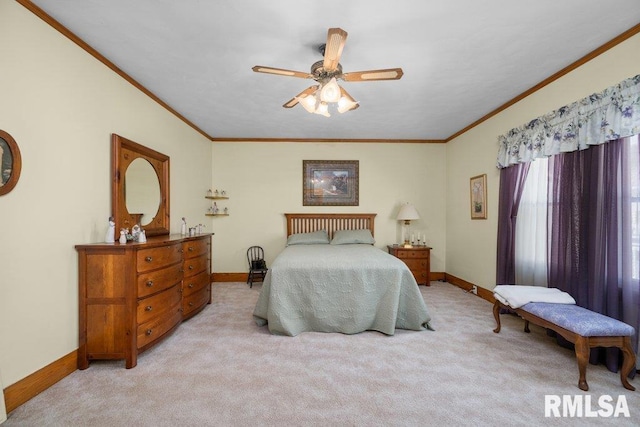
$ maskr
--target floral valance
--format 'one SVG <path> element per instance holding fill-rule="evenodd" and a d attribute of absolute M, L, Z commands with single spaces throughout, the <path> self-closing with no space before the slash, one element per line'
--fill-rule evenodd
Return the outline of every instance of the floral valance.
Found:
<path fill-rule="evenodd" d="M 640 74 L 605 90 L 563 107 L 537 118 L 522 126 L 513 129 L 498 138 L 499 148 L 497 163 L 498 168 L 503 168 L 514 164 L 532 161 L 537 158 L 550 156 L 562 152 L 569 152 L 584 149 L 591 145 L 596 145 L 631 135 L 640 134 Z"/>

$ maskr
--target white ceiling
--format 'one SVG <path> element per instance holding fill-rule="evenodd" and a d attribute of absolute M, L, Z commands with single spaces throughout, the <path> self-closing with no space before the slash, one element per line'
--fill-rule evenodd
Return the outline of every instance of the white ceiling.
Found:
<path fill-rule="evenodd" d="M 349 0 L 210 0 L 33 0 L 34 3 L 212 138 L 355 139 L 446 139 L 462 129 L 640 22 L 640 0 Z M 317 48 L 326 41 L 327 29 L 338 26 L 349 33 L 340 63 L 345 72 L 400 67 L 405 71 L 401 81 L 340 82 L 361 105 L 357 110 L 325 117 L 307 113 L 300 105 L 287 110 L 281 105 L 312 84 L 311 80 L 255 73 L 250 68 L 259 65 L 309 72 L 311 64 L 323 58 Z"/>

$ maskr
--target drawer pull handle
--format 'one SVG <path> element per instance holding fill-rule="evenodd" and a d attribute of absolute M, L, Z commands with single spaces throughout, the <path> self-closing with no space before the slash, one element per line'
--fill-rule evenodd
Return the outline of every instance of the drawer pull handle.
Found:
<path fill-rule="evenodd" d="M 152 334 L 152 329 L 147 329 L 146 331 L 146 335 L 149 336 Z"/>
<path fill-rule="evenodd" d="M 146 286 L 148 287 L 152 287 L 154 283 L 152 282 L 154 281 L 150 280 L 146 282 Z"/>
<path fill-rule="evenodd" d="M 152 306 L 146 306 L 145 309 L 145 311 L 149 312 L 152 311 Z"/>
<path fill-rule="evenodd" d="M 189 288 L 193 288 L 194 286 L 193 282 L 192 284 L 191 282 L 188 286 Z"/>
<path fill-rule="evenodd" d="M 194 266 L 190 265 L 189 268 L 189 270 L 193 270 L 194 268 Z"/>
<path fill-rule="evenodd" d="M 184 251 L 182 248 L 180 249 L 179 250 L 180 253 L 184 253 Z"/>
<path fill-rule="evenodd" d="M 194 250 L 194 248 L 193 247 L 189 247 L 188 250 L 189 252 L 193 252 Z"/>
<path fill-rule="evenodd" d="M 191 307 L 195 304 L 193 302 L 189 302 L 189 306 Z"/>
<path fill-rule="evenodd" d="M 147 256 L 145 259 L 145 261 L 150 262 L 154 261 L 152 260 L 154 259 L 150 256 Z"/>

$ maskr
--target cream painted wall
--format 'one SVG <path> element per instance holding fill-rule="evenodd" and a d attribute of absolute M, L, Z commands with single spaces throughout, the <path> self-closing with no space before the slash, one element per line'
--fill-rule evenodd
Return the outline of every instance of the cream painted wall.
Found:
<path fill-rule="evenodd" d="M 171 169 L 170 201 L 172 231 L 179 232 L 180 216 L 199 217 L 206 206 L 202 197 L 212 180 L 211 165 L 212 143 L 178 119 L 16 2 L 0 0 L 0 95 L 0 127 L 15 138 L 22 154 L 22 171 L 20 179 L 13 191 L 0 198 L 0 373 L 5 388 L 78 348 L 78 292 L 76 244 L 103 241 L 110 212 L 110 134 L 117 133 L 170 156 Z"/>
<path fill-rule="evenodd" d="M 446 218 L 443 203 L 446 197 L 445 172 L 445 145 L 441 144 L 313 143 L 214 143 L 213 166 L 214 189 L 228 191 L 230 198 L 226 203 L 219 203 L 219 207 L 229 206 L 230 217 L 215 218 L 213 222 L 213 272 L 247 272 L 246 250 L 250 245 L 259 245 L 264 247 L 268 265 L 284 247 L 286 240 L 285 212 L 346 212 L 377 213 L 375 228 L 376 247 L 385 248 L 387 244 L 400 243 L 401 229 L 395 218 L 401 204 L 407 202 L 414 203 L 422 218 L 412 222 L 412 230 L 426 234 L 428 243 L 432 248 L 432 271 L 445 271 L 445 234 Z M 359 207 L 318 207 L 302 206 L 302 160 L 359 160 Z"/>
<path fill-rule="evenodd" d="M 446 237 L 447 247 L 445 257 L 447 261 L 447 273 L 491 290 L 495 285 L 497 220 L 499 177 L 496 161 L 498 147 L 497 140 L 498 136 L 541 115 L 606 88 L 634 75 L 640 74 L 640 35 L 636 35 L 559 79 L 462 135 L 446 144 L 447 152 L 447 183 L 448 191 L 446 197 L 447 226 Z M 470 220 L 469 209 L 469 178 L 485 172 L 488 178 L 488 220 Z"/>

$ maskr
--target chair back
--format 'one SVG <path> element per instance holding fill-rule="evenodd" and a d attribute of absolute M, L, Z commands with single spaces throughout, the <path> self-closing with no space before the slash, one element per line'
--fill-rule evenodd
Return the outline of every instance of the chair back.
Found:
<path fill-rule="evenodd" d="M 248 248 L 247 253 L 248 264 L 250 269 L 258 269 L 266 267 L 264 260 L 264 251 L 262 247 L 258 246 L 253 246 Z"/>

